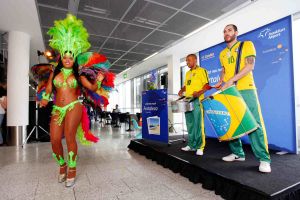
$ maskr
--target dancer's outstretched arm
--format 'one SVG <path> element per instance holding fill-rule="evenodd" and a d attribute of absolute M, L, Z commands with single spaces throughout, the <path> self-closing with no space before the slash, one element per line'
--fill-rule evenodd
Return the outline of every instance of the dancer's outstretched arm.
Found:
<path fill-rule="evenodd" d="M 100 72 L 97 77 L 97 81 L 94 82 L 96 83 L 92 83 L 84 76 L 80 76 L 80 80 L 83 86 L 88 89 L 95 92 L 96 90 L 100 88 L 99 85 L 101 86 L 102 80 L 103 82 L 104 77 Z"/>

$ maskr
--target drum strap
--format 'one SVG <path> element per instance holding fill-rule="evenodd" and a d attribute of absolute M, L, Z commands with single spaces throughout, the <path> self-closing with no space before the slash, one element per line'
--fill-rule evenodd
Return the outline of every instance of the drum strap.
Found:
<path fill-rule="evenodd" d="M 241 42 L 238 49 L 237 56 L 236 64 L 235 71 L 235 75 L 234 76 L 239 72 L 240 68 L 240 62 L 242 51 L 242 47 L 243 49 L 244 42 Z M 234 83 L 236 86 L 237 82 L 237 81 L 235 81 Z"/>

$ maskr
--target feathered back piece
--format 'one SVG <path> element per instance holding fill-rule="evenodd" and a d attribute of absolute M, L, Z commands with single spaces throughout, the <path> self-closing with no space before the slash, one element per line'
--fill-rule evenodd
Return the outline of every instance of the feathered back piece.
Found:
<path fill-rule="evenodd" d="M 77 61 L 80 66 L 87 68 L 91 68 L 92 67 L 100 69 L 98 70 L 106 71 L 110 68 L 111 64 L 110 63 L 104 55 L 98 53 L 92 52 L 86 52 L 79 55 Z"/>
<path fill-rule="evenodd" d="M 33 79 L 38 85 L 37 90 L 36 100 L 39 101 L 41 101 L 43 93 L 45 93 L 46 85 L 51 72 L 55 69 L 54 68 L 52 64 L 44 63 L 40 64 L 37 64 L 31 67 L 30 74 L 30 75 Z"/>
<path fill-rule="evenodd" d="M 110 63 L 104 55 L 98 53 L 90 52 L 86 52 L 79 55 L 77 61 L 80 67 L 79 74 L 81 74 L 85 76 L 90 80 L 92 81 L 96 81 L 97 75 L 101 72 L 104 76 L 104 80 L 102 81 L 101 88 L 99 88 L 96 92 L 88 91 L 87 90 L 85 94 L 88 100 L 92 101 L 95 105 L 102 105 L 107 106 L 108 104 L 109 93 L 114 87 L 115 74 L 112 73 L 107 70 L 111 67 Z"/>
<path fill-rule="evenodd" d="M 89 35 L 86 29 L 83 25 L 83 22 L 75 17 L 75 16 L 71 14 L 67 14 L 66 18 L 62 20 L 56 20 L 53 27 L 49 29 L 50 30 L 46 33 L 51 37 L 50 41 L 49 46 L 56 50 L 60 52 L 61 56 L 64 56 L 64 54 L 69 53 L 73 56 L 74 60 L 80 53 L 82 53 L 88 50 L 91 46 L 88 40 Z"/>

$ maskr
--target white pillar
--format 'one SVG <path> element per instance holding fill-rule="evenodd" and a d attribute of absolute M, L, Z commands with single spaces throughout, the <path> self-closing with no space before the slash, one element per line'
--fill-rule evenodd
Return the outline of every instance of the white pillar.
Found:
<path fill-rule="evenodd" d="M 27 134 L 26 131 L 26 126 L 28 125 L 29 105 L 29 79 L 28 72 L 29 74 L 30 52 L 30 36 L 23 32 L 14 31 L 10 31 L 8 37 L 8 55 L 7 78 L 7 98 L 8 102 L 7 115 L 8 137 L 8 141 L 10 145 L 22 145 L 25 138 Z"/>
<path fill-rule="evenodd" d="M 175 55 L 172 55 L 168 57 L 168 62 L 167 66 L 168 70 L 168 94 L 178 94 L 178 93 L 181 88 L 181 78 L 180 61 L 180 57 Z M 173 114 L 171 111 L 171 109 L 168 109 L 168 117 L 171 123 L 182 123 L 182 114 L 180 113 Z M 178 128 L 181 128 L 181 126 L 178 127 L 178 126 L 179 125 L 175 126 L 176 131 L 178 131 L 177 127 Z"/>
<path fill-rule="evenodd" d="M 168 93 L 171 94 L 177 94 L 180 89 L 180 59 L 179 57 L 175 55 L 172 55 L 168 57 L 168 65 L 167 63 L 168 71 Z"/>

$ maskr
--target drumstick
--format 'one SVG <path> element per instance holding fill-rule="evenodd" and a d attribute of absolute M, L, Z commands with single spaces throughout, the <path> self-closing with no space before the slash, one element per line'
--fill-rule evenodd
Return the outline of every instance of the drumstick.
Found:
<path fill-rule="evenodd" d="M 192 97 L 194 98 L 187 99 L 189 103 L 190 102 L 191 102 L 195 100 L 197 98 Z"/>
<path fill-rule="evenodd" d="M 213 86 L 209 86 L 211 85 L 207 84 L 203 87 L 204 91 L 205 89 L 206 91 L 211 89 L 215 87 Z"/>
<path fill-rule="evenodd" d="M 175 101 L 178 101 L 185 98 L 185 96 L 183 96 L 179 98 Z"/>

